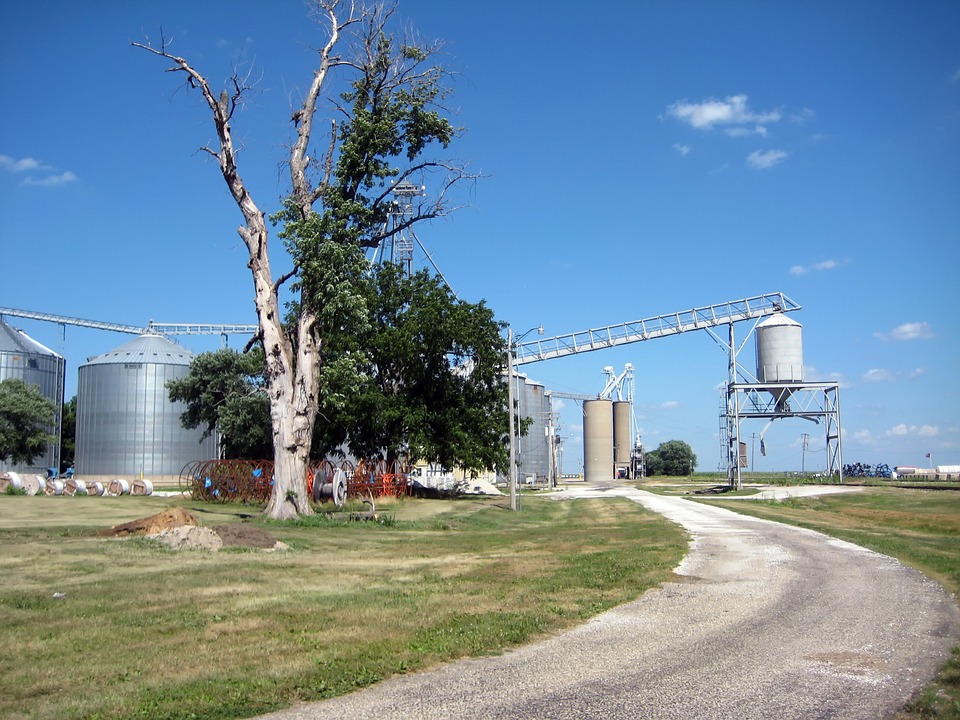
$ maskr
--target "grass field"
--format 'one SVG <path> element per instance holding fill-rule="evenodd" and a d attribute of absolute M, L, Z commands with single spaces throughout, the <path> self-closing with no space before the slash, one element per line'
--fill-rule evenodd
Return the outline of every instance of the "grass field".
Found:
<path fill-rule="evenodd" d="M 493 653 L 569 626 L 631 599 L 669 578 L 687 547 L 679 528 L 627 501 L 585 500 L 560 503 L 530 496 L 520 514 L 508 511 L 503 499 L 403 500 L 378 508 L 385 523 L 346 523 L 316 518 L 297 524 L 269 524 L 257 519 L 257 509 L 153 498 L 75 498 L 0 496 L 0 717 L 15 720 L 30 718 L 236 718 L 348 692 L 386 677 L 427 667 L 453 658 Z M 185 507 L 207 525 L 247 521 L 288 544 L 289 551 L 267 552 L 257 550 L 173 551 L 149 539 L 115 540 L 96 535 L 100 529 L 153 514 L 173 504 Z"/>

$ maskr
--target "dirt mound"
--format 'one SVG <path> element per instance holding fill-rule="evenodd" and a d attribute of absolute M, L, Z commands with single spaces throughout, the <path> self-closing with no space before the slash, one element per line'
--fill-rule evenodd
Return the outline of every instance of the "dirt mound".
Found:
<path fill-rule="evenodd" d="M 178 550 L 195 549 L 216 551 L 223 547 L 238 547 L 262 549 L 285 549 L 286 546 L 264 530 L 244 523 L 219 525 L 214 527 L 202 527 L 196 517 L 189 512 L 180 508 L 170 508 L 153 516 L 136 520 L 113 527 L 100 533 L 102 536 L 113 537 L 145 536 Z"/>
<path fill-rule="evenodd" d="M 275 548 L 278 541 L 273 536 L 261 529 L 243 523 L 218 525 L 213 528 L 222 541 L 223 547 L 241 547 L 271 549 Z"/>
<path fill-rule="evenodd" d="M 169 508 L 155 515 L 131 521 L 111 528 L 100 534 L 112 537 L 121 537 L 137 535 L 155 535 L 167 529 L 185 526 L 198 526 L 199 522 L 192 514 L 180 508 Z"/>
<path fill-rule="evenodd" d="M 212 551 L 219 550 L 224 544 L 217 532 L 210 528 L 193 525 L 183 525 L 179 526 L 166 528 L 157 533 L 146 535 L 150 538 L 154 539 L 176 550 L 208 550 Z"/>

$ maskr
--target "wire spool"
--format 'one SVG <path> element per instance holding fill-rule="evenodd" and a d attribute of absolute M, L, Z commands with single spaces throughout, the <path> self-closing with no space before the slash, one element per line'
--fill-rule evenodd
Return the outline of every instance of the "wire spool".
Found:
<path fill-rule="evenodd" d="M 153 484 L 151 480 L 147 479 L 141 479 L 133 482 L 130 488 L 130 494 L 137 496 L 148 496 L 153 494 Z"/>
<path fill-rule="evenodd" d="M 69 496 L 80 495 L 84 495 L 88 494 L 86 483 L 82 480 L 71 478 L 66 481 L 64 488 L 64 494 Z"/>
<path fill-rule="evenodd" d="M 117 478 L 111 481 L 108 486 L 106 492 L 110 497 L 117 497 L 123 495 L 130 495 L 130 484 L 124 479 Z"/>
<path fill-rule="evenodd" d="M 23 483 L 16 472 L 6 472 L 4 473 L 0 473 L 0 492 L 6 492 L 8 489 L 19 490 L 23 489 Z"/>
<path fill-rule="evenodd" d="M 315 501 L 332 500 L 336 507 L 343 507 L 345 503 L 347 495 L 347 477 L 345 472 L 342 468 L 338 468 L 333 473 L 329 480 L 324 482 L 327 478 L 323 478 L 318 474 L 314 481 L 313 490 L 313 496 Z"/>
<path fill-rule="evenodd" d="M 60 496 L 64 494 L 64 482 L 60 480 L 51 478 L 46 480 L 44 484 L 44 493 L 48 496 Z"/>
<path fill-rule="evenodd" d="M 44 492 L 46 480 L 39 476 L 30 476 L 22 479 L 22 486 L 29 496 L 34 496 Z"/>

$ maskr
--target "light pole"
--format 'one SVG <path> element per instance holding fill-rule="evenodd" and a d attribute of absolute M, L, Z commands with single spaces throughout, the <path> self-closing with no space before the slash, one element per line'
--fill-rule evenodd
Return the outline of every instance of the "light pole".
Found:
<path fill-rule="evenodd" d="M 516 435 L 514 415 L 514 383 L 515 375 L 514 362 L 516 346 L 522 341 L 524 337 L 534 330 L 537 330 L 539 335 L 544 333 L 542 324 L 523 332 L 518 338 L 514 339 L 512 329 L 508 325 L 507 350 L 508 380 L 509 430 L 509 455 L 510 473 L 509 477 L 510 499 L 510 507 L 512 511 L 517 511 L 517 476 L 516 453 Z"/>

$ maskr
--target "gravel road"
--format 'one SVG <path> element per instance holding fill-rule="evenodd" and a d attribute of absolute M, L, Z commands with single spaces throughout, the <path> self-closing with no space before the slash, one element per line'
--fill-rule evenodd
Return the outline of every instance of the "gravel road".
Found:
<path fill-rule="evenodd" d="M 395 678 L 358 693 L 263 716 L 272 720 L 367 719 L 638 719 L 871 719 L 889 717 L 932 677 L 960 639 L 960 612 L 953 598 L 932 581 L 888 557 L 810 531 L 743 516 L 718 508 L 623 487 L 570 489 L 556 497 L 624 496 L 681 524 L 692 535 L 691 551 L 677 570 L 678 580 L 643 595 L 639 600 L 610 611 L 571 631 L 496 657 L 454 662 L 432 671 Z"/>

